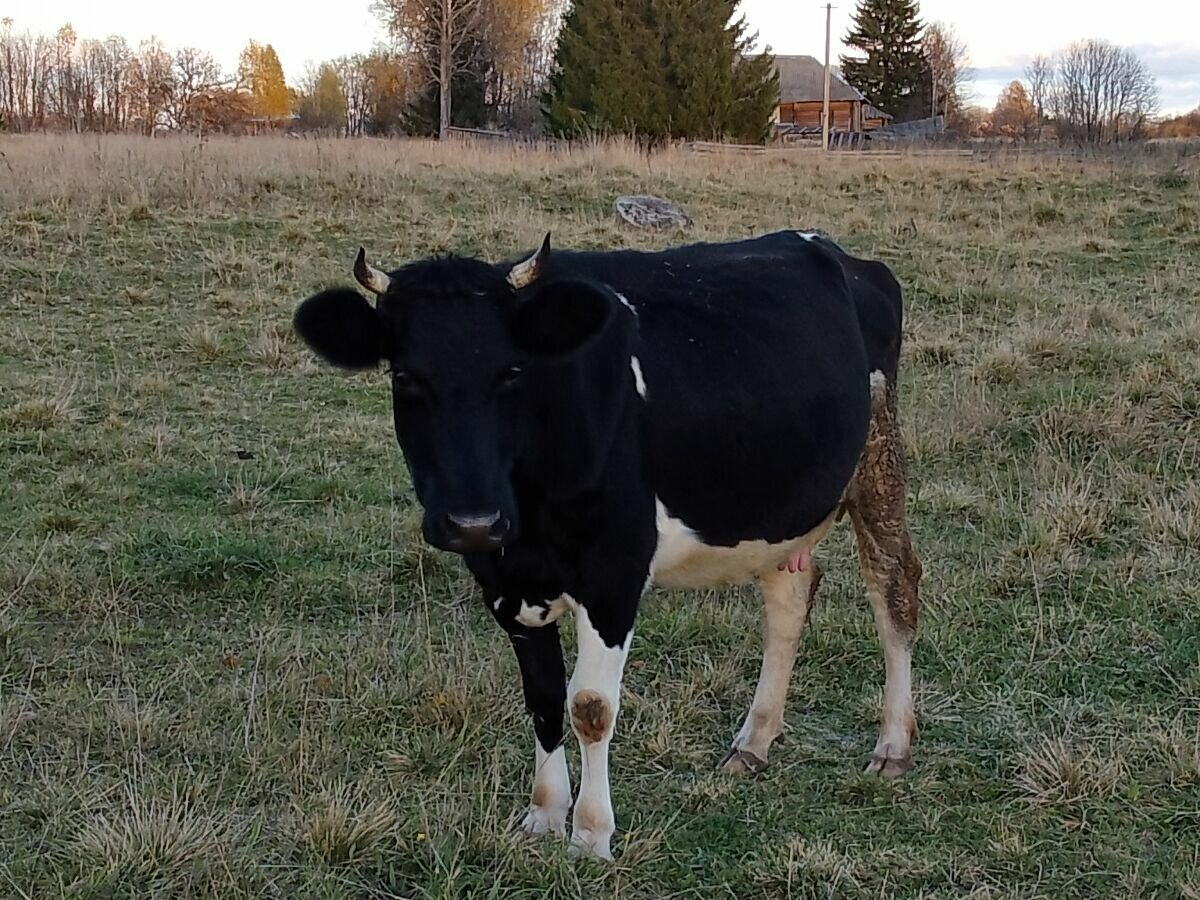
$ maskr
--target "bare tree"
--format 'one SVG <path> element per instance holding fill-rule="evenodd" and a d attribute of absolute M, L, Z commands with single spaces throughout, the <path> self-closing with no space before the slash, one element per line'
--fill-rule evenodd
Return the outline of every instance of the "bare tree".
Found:
<path fill-rule="evenodd" d="M 1131 51 L 1101 40 L 1089 40 L 1073 44 L 1060 54 L 1055 67 L 1055 75 L 1049 95 L 1049 107 L 1061 137 L 1084 143 L 1100 144 L 1139 139 L 1145 135 L 1148 122 L 1158 107 L 1157 86 L 1146 65 Z"/>
<path fill-rule="evenodd" d="M 170 127 L 183 130 L 196 127 L 195 106 L 198 98 L 225 83 L 220 67 L 209 52 L 188 47 L 177 50 L 172 59 L 173 89 L 165 110 L 167 122 Z"/>
<path fill-rule="evenodd" d="M 0 112 L 6 127 L 18 130 L 27 130 L 44 127 L 51 86 L 51 74 L 53 67 L 53 44 L 49 39 L 26 32 L 19 34 L 13 32 L 11 19 L 0 20 L 0 98 L 3 102 Z"/>
<path fill-rule="evenodd" d="M 966 85 L 971 79 L 966 46 L 950 25 L 938 22 L 927 25 L 922 40 L 923 50 L 932 74 L 936 106 L 935 115 L 944 115 L 947 120 L 961 120 L 966 98 Z"/>
<path fill-rule="evenodd" d="M 75 53 L 77 35 L 69 24 L 59 29 L 54 38 L 51 63 L 49 100 L 50 104 L 49 115 L 58 127 L 69 128 L 77 133 L 82 127 L 82 96 L 80 70 Z"/>
<path fill-rule="evenodd" d="M 100 105 L 101 129 L 108 131 L 124 130 L 131 117 L 132 92 L 131 85 L 133 54 L 124 38 L 117 36 L 110 36 L 99 45 L 96 59 Z"/>
<path fill-rule="evenodd" d="M 366 56 L 360 54 L 338 58 L 333 64 L 338 77 L 342 92 L 346 117 L 345 128 L 347 136 L 361 136 L 365 131 L 370 115 L 371 75 Z"/>
<path fill-rule="evenodd" d="M 385 21 L 389 30 L 404 50 L 415 55 L 421 62 L 429 78 L 438 88 L 440 102 L 439 115 L 439 139 L 444 140 L 448 137 L 452 110 L 451 86 L 454 75 L 467 70 L 471 62 L 462 51 L 473 41 L 479 40 L 485 24 L 485 0 L 376 0 L 372 7 Z"/>
<path fill-rule="evenodd" d="M 1050 93 L 1054 87 L 1055 67 L 1053 60 L 1048 56 L 1043 54 L 1034 57 L 1026 68 L 1025 73 L 1028 84 L 1028 94 L 1037 116 L 1039 137 L 1041 127 L 1045 120 Z"/>

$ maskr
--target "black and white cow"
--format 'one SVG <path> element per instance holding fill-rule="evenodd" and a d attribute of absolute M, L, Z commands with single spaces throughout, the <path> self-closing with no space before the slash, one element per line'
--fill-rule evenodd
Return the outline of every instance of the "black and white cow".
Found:
<path fill-rule="evenodd" d="M 659 252 L 561 252 L 544 245 L 523 261 L 498 264 L 458 257 L 421 260 L 387 274 L 368 265 L 361 249 L 353 271 L 377 303 L 348 288 L 329 289 L 304 300 L 295 313 L 295 330 L 317 355 L 343 369 L 389 368 L 396 432 L 423 512 L 423 534 L 432 545 L 463 555 L 491 612 L 512 640 L 536 734 L 536 768 L 525 830 L 564 834 L 573 796 L 562 741 L 565 708 L 582 750 L 582 778 L 574 808 L 572 841 L 575 851 L 608 859 L 615 822 L 609 794 L 608 756 L 639 600 L 650 583 L 682 588 L 758 582 L 765 602 L 763 663 L 752 706 L 723 764 L 730 771 L 760 770 L 781 728 L 789 677 L 820 575 L 810 553 L 843 513 L 851 518 L 887 667 L 882 729 L 867 771 L 893 776 L 909 770 L 915 727 L 910 685 L 910 646 L 916 632 L 920 570 L 906 527 L 904 464 L 895 409 L 902 312 L 900 288 L 885 264 L 853 258 L 823 236 L 791 231 L 734 242 L 691 245 Z M 573 612 L 579 657 L 568 682 L 555 621 L 567 611 Z"/>

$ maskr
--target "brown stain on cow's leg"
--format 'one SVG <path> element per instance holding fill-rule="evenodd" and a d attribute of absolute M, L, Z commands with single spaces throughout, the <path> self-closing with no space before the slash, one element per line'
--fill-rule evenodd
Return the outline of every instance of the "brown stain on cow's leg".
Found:
<path fill-rule="evenodd" d="M 911 768 L 911 744 L 917 733 L 911 698 L 911 647 L 917 632 L 919 608 L 918 586 L 922 575 L 922 567 L 912 545 L 906 519 L 906 467 L 897 418 L 896 385 L 881 378 L 873 379 L 871 416 L 866 445 L 844 502 L 854 528 L 859 556 L 885 656 L 887 676 L 882 728 L 869 771 L 891 776 L 902 774 Z"/>
<path fill-rule="evenodd" d="M 589 806 L 577 806 L 575 810 L 574 826 L 577 831 L 583 831 L 590 834 L 602 833 L 612 828 L 614 823 L 610 821 L 605 821 L 601 812 Z"/>
<path fill-rule="evenodd" d="M 546 785 L 535 782 L 531 796 L 531 805 L 539 807 L 549 807 L 553 798 L 550 788 Z"/>
<path fill-rule="evenodd" d="M 608 703 L 602 695 L 593 690 L 580 690 L 573 698 L 571 711 L 572 723 L 580 740 L 586 743 L 598 743 L 608 736 L 612 725 L 612 717 Z"/>
<path fill-rule="evenodd" d="M 847 494 L 845 505 L 854 527 L 860 560 L 869 591 L 884 598 L 894 628 L 910 642 L 915 637 L 919 610 L 918 585 L 923 573 L 911 542 L 906 519 L 906 464 L 897 420 L 895 385 L 889 382 L 872 392 L 872 409 L 867 442 Z"/>

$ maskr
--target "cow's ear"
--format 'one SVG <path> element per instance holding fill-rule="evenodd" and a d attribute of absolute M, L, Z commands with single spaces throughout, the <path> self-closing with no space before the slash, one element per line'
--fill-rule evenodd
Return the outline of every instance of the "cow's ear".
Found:
<path fill-rule="evenodd" d="M 387 355 L 386 330 L 377 310 L 357 291 L 345 287 L 320 292 L 308 298 L 300 304 L 293 317 L 293 327 L 305 344 L 321 358 L 339 368 L 357 370 L 374 368 Z"/>
<path fill-rule="evenodd" d="M 613 301 L 603 290 L 585 282 L 561 281 L 538 285 L 516 304 L 511 317 L 511 328 L 515 342 L 524 351 L 538 357 L 557 357 L 573 353 L 603 329 L 612 313 Z"/>

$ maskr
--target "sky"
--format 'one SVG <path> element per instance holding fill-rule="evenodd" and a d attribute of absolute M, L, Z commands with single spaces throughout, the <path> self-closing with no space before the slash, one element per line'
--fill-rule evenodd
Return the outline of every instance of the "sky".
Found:
<path fill-rule="evenodd" d="M 920 0 L 923 19 L 951 24 L 966 45 L 975 77 L 970 87 L 973 102 L 991 106 L 1004 85 L 1021 76 L 1025 65 L 1034 54 L 1051 53 L 1078 38 L 1104 38 L 1134 49 L 1146 61 L 1159 83 L 1162 112 L 1175 114 L 1200 106 L 1200 4 L 1192 0 L 1141 0 L 1121 3 L 1098 0 Z M 367 49 L 385 36 L 379 22 L 370 12 L 369 0 L 346 0 L 339 4 L 303 4 L 288 0 L 208 0 L 203 4 L 148 0 L 0 0 L 0 18 L 11 15 L 17 28 L 49 33 L 69 21 L 82 38 L 121 34 L 133 43 L 154 34 L 170 48 L 196 46 L 211 51 L 226 69 L 234 70 L 241 47 L 250 38 L 274 44 L 289 80 L 299 79 L 308 63 Z M 825 6 L 815 0 L 743 0 L 741 11 L 759 36 L 759 48 L 769 45 L 775 53 L 824 55 Z M 840 0 L 833 11 L 833 53 L 835 60 L 844 48 L 840 41 L 847 31 L 855 0 Z"/>

